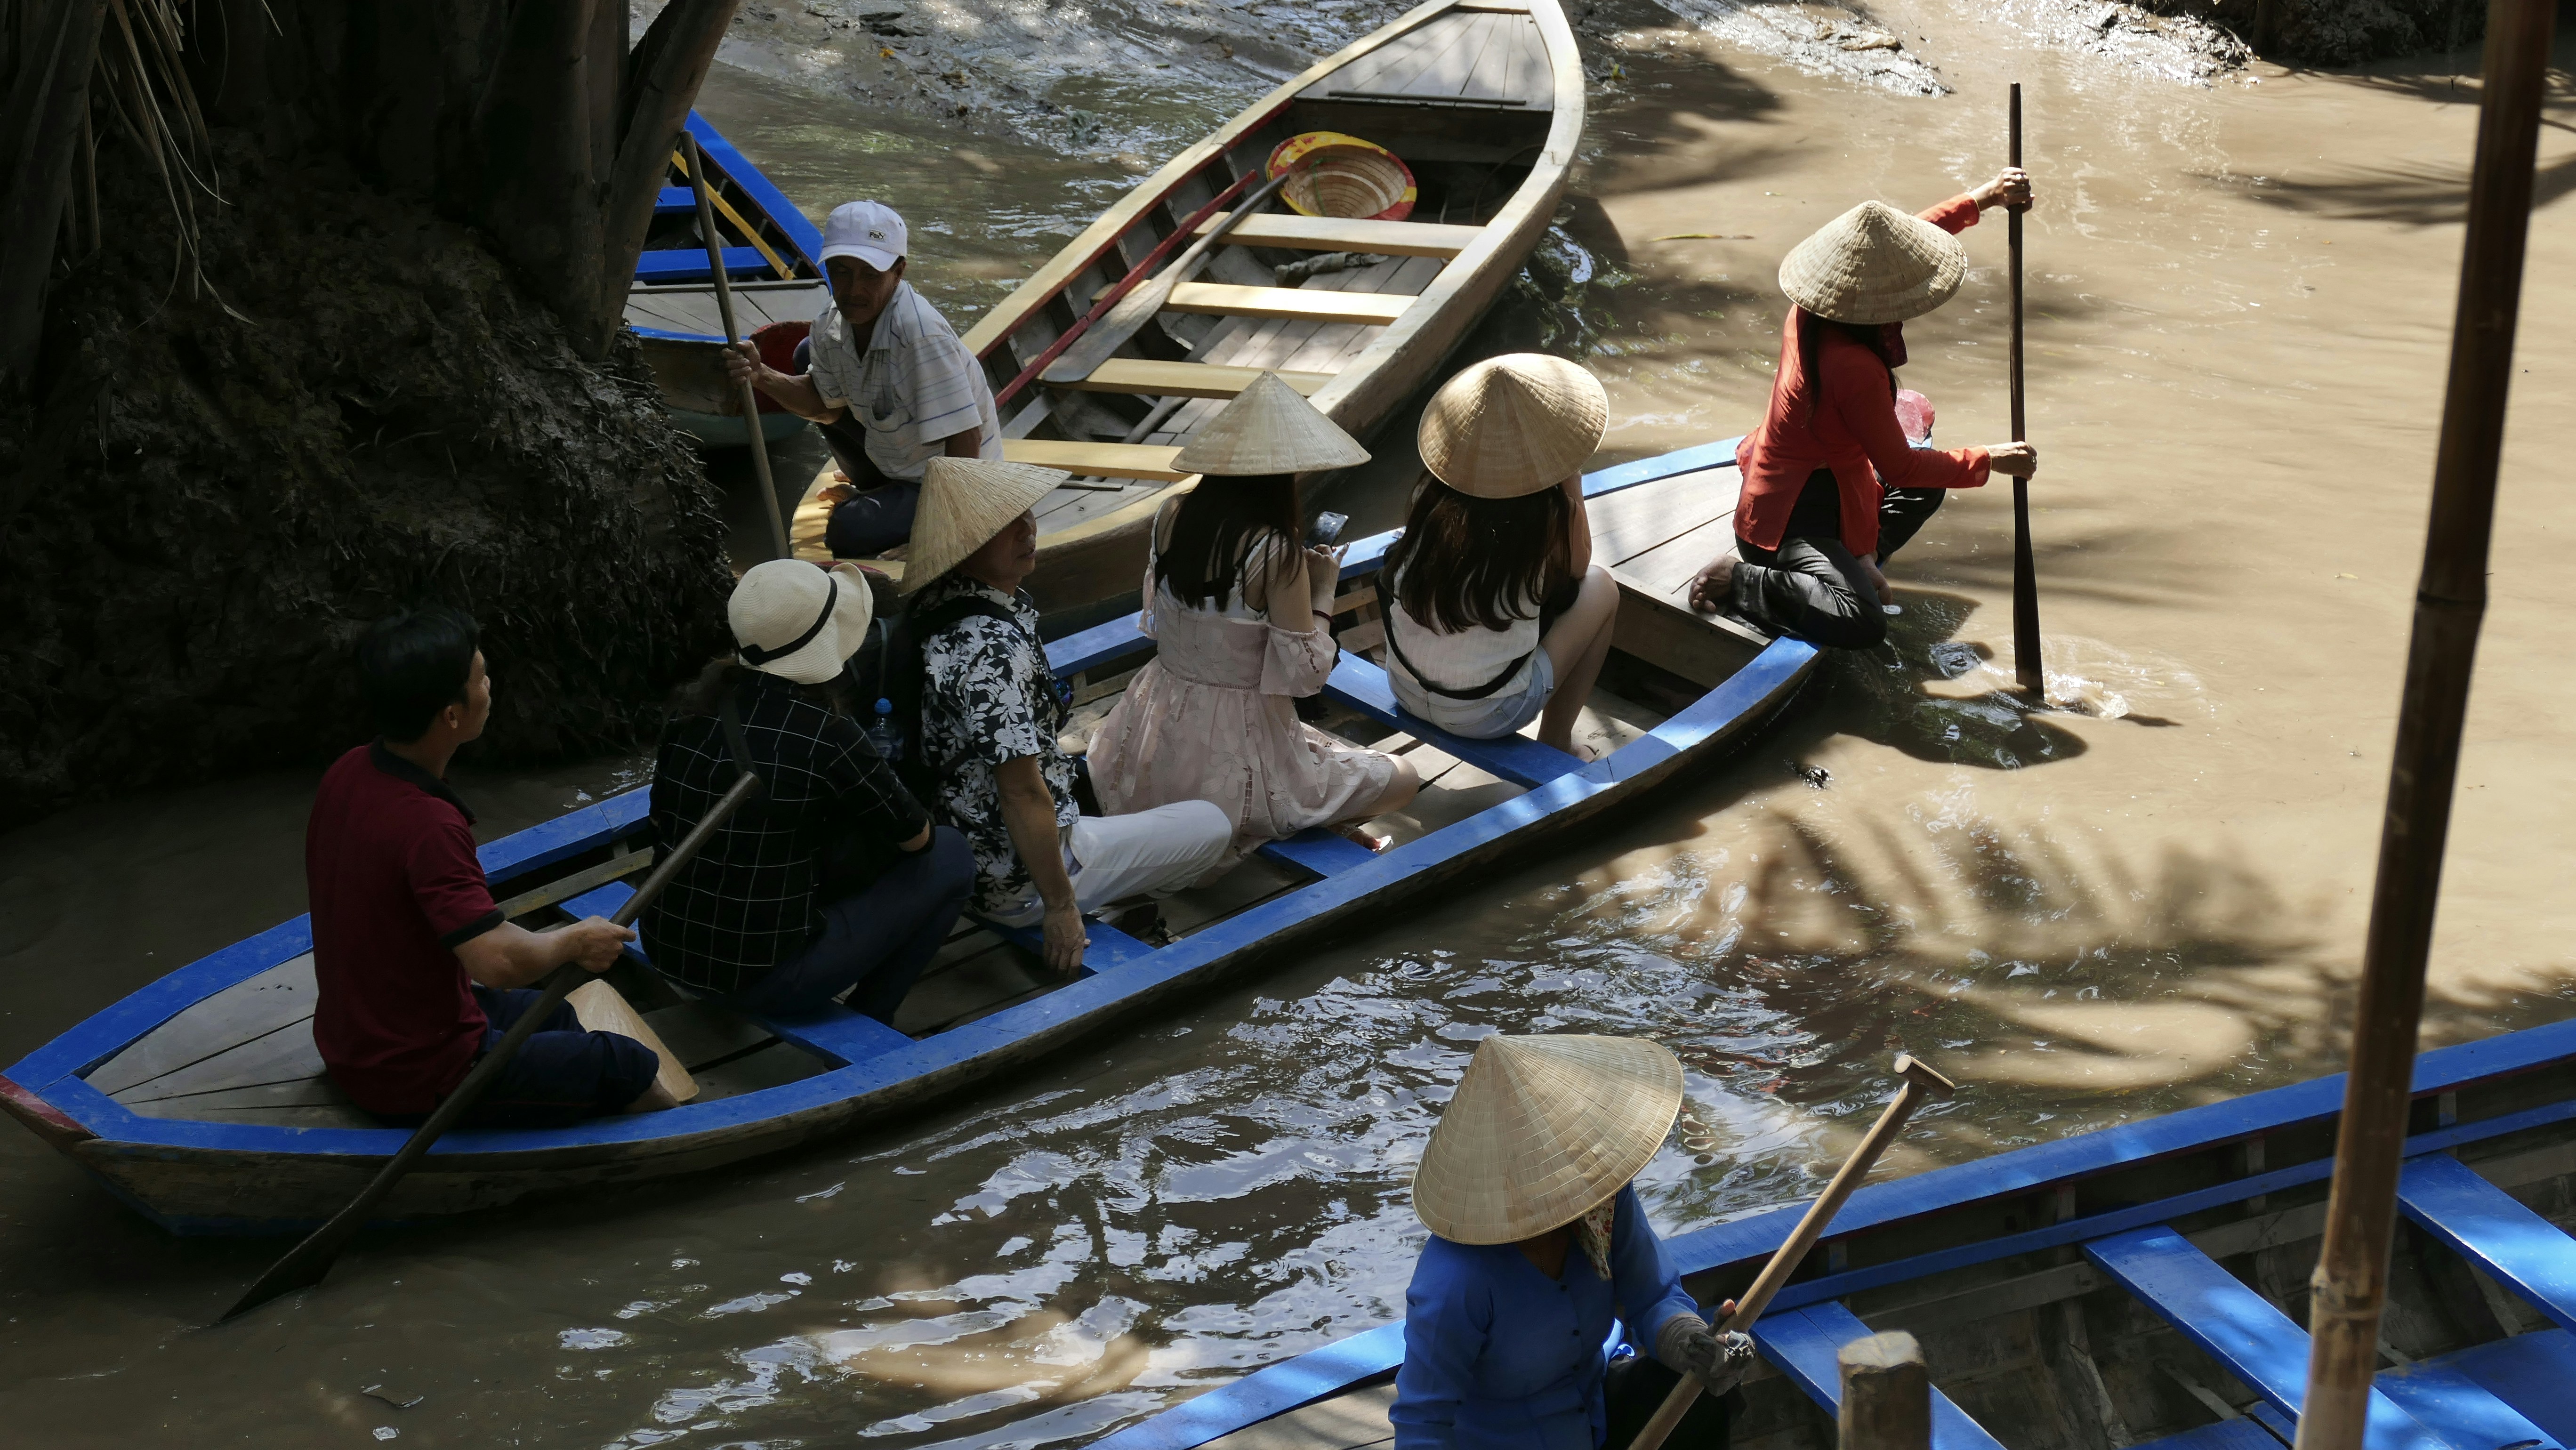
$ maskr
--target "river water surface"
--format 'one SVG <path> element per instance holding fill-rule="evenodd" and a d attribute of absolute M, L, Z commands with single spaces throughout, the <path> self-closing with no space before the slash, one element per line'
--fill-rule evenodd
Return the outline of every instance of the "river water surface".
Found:
<path fill-rule="evenodd" d="M 1927 206 L 2000 163 L 2004 83 L 2030 91 L 2031 433 L 2043 453 L 2036 524 L 2052 687 L 2078 707 L 2032 715 L 2010 701 L 2009 498 L 2000 488 L 1958 497 L 1892 571 L 1906 606 L 1890 648 L 1833 662 L 1793 719 L 1733 764 L 1677 788 L 1617 834 L 944 1111 L 738 1171 L 363 1240 L 323 1287 L 221 1330 L 201 1329 L 283 1245 L 169 1240 L 15 1129 L 0 1133 L 0 1411 L 13 1444 L 1035 1446 L 1074 1442 L 1259 1364 L 1396 1316 L 1420 1231 L 1405 1202 L 1410 1163 L 1477 1039 L 1496 1030 L 1651 1033 L 1690 1066 L 1686 1121 L 1642 1185 L 1668 1229 L 1803 1195 L 1883 1096 L 1892 1051 L 1921 1052 L 1969 1088 L 1923 1118 L 1881 1172 L 1900 1173 L 2334 1070 L 2364 917 L 2439 407 L 2475 89 L 2435 64 L 2190 85 L 2041 47 L 1965 0 L 1901 0 L 1880 15 L 1955 92 L 1930 98 L 1850 83 L 1691 29 L 1631 31 L 1605 43 L 1576 202 L 1496 336 L 1549 337 L 1584 351 L 1611 388 L 1615 458 L 1741 433 L 1762 403 L 1782 309 L 1770 279 L 1788 245 L 1863 195 Z M 2562 85 L 2544 145 L 2488 615 L 2437 944 L 2427 1040 L 2452 1041 L 2564 1016 L 2576 979 L 2566 895 L 2572 688 L 2555 614 L 2576 504 L 2556 483 L 2548 432 L 2576 401 L 2576 106 Z M 73 809 L 0 837 L 0 1062 L 22 1053 L 159 973 L 299 911 L 307 771 Z M 959 318 L 990 303 L 1127 181 L 1121 166 L 983 137 L 964 142 L 721 70 L 703 107 L 810 209 L 871 189 L 914 217 L 917 279 Z M 1967 234 L 1975 270 L 1957 302 L 1911 327 L 1907 383 L 1936 399 L 1945 443 L 2004 437 L 2002 226 Z M 638 778 L 621 759 L 539 774 L 459 773 L 489 835 L 512 830 Z"/>

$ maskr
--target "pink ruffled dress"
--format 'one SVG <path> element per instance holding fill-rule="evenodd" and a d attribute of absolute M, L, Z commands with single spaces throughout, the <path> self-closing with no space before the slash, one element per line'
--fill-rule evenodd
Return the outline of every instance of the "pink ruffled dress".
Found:
<path fill-rule="evenodd" d="M 1383 794 L 1396 773 L 1395 757 L 1348 744 L 1297 719 L 1292 700 L 1321 690 L 1337 659 L 1337 647 L 1322 621 L 1307 613 L 1302 631 L 1281 628 L 1243 602 L 1239 585 L 1218 609 L 1186 607 L 1156 582 L 1150 557 L 1142 586 L 1149 603 L 1141 623 L 1159 642 L 1159 655 L 1142 668 L 1097 730 L 1088 752 L 1092 778 L 1104 811 L 1115 816 L 1191 799 L 1210 801 L 1231 812 L 1237 829 L 1226 867 L 1265 842 L 1292 836 L 1309 827 L 1351 818 Z"/>

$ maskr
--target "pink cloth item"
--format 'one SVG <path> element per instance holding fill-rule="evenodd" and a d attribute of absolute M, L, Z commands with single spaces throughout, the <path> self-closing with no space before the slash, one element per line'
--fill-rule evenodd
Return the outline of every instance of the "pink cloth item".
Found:
<path fill-rule="evenodd" d="M 1157 585 L 1149 562 L 1143 589 L 1151 604 L 1140 623 L 1160 643 L 1159 654 L 1141 669 L 1095 733 L 1089 752 L 1092 779 L 1104 811 L 1112 817 L 1184 800 L 1207 800 L 1230 812 L 1237 828 L 1223 868 L 1259 846 L 1315 826 L 1351 818 L 1384 793 L 1397 770 L 1393 756 L 1356 747 L 1297 719 L 1292 699 L 1320 691 L 1338 656 L 1323 622 L 1308 615 L 1303 632 L 1281 628 L 1239 605 L 1224 611 L 1183 607 Z"/>

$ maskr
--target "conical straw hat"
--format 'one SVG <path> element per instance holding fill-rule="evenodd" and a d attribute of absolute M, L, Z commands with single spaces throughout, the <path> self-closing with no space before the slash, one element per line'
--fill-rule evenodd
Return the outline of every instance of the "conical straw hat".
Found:
<path fill-rule="evenodd" d="M 909 595 L 948 573 L 1070 476 L 1067 472 L 1030 465 L 940 455 L 928 461 L 906 558 L 901 591 Z"/>
<path fill-rule="evenodd" d="M 1596 378 L 1581 365 L 1542 353 L 1503 354 L 1468 367 L 1444 384 L 1426 408 L 1418 430 L 1419 453 L 1428 469 L 1447 486 L 1475 497 L 1508 498 L 1539 492 L 1575 473 L 1597 448 L 1606 428 L 1606 393 Z"/>
<path fill-rule="evenodd" d="M 1175 458 L 1173 468 L 1202 474 L 1243 476 L 1284 474 L 1353 466 L 1368 461 L 1369 453 L 1274 372 L 1264 371 L 1194 436 Z"/>
<path fill-rule="evenodd" d="M 1413 1183 L 1413 1206 L 1433 1234 L 1469 1246 L 1515 1242 L 1563 1225 L 1617 1193 L 1654 1157 L 1675 1119 L 1683 1094 L 1682 1068 L 1670 1050 L 1645 1038 L 1570 1036 L 1489 1037 L 1480 1044 L 1424 1152 Z"/>
<path fill-rule="evenodd" d="M 1820 316 L 1849 324 L 1881 324 L 1904 321 L 1931 311 L 1946 302 L 1959 288 L 1966 268 L 1965 249 L 1958 239 L 1938 226 L 1876 201 L 1866 201 L 1846 212 L 1797 245 L 1782 262 L 1778 284 L 1789 300 Z"/>

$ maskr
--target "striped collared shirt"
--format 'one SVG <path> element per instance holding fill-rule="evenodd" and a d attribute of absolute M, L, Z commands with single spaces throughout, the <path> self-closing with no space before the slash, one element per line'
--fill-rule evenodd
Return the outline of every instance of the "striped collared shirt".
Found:
<path fill-rule="evenodd" d="M 837 306 L 827 306 L 811 327 L 810 379 L 826 407 L 849 409 L 851 418 L 865 427 L 867 457 L 888 479 L 918 480 L 947 437 L 972 428 L 979 429 L 981 458 L 1001 459 L 999 419 L 983 369 L 941 314 L 907 283 L 899 283 L 861 351 Z"/>

